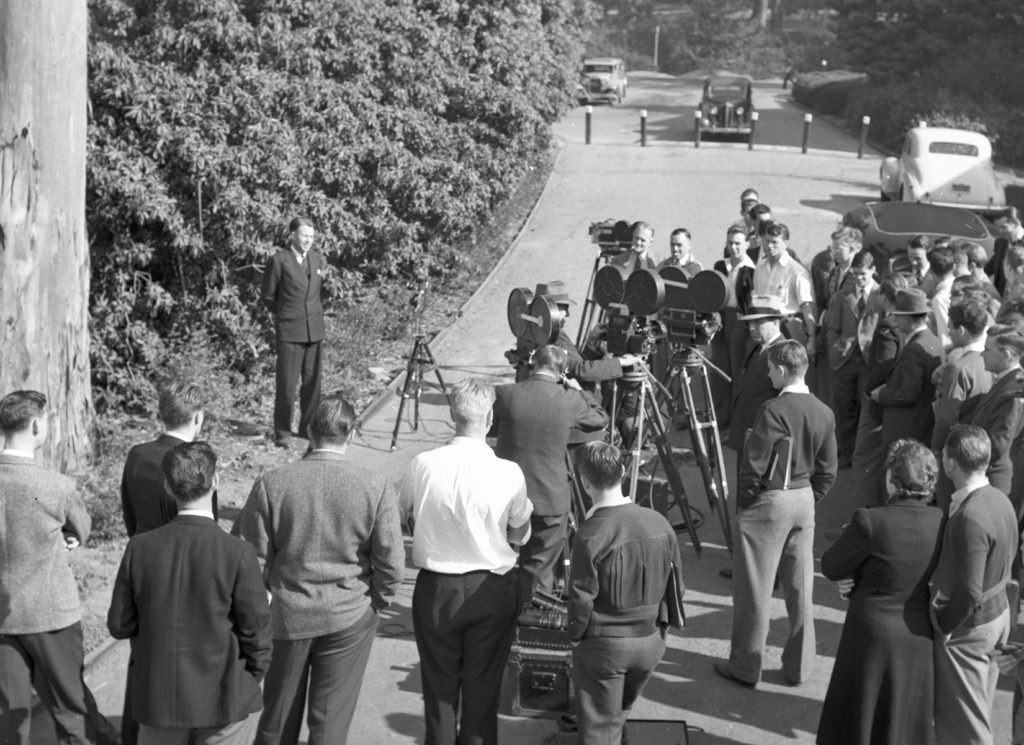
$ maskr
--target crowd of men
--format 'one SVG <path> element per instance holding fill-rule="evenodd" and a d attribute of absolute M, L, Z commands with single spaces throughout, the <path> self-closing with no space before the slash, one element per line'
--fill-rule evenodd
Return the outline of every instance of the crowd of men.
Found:
<path fill-rule="evenodd" d="M 178 382 L 164 388 L 158 403 L 164 434 L 129 451 L 121 484 L 128 541 L 107 618 L 111 636 L 132 640 L 120 737 L 128 745 L 297 743 L 304 718 L 311 745 L 346 742 L 381 611 L 393 602 L 406 570 L 403 529 L 412 536 L 414 636 L 420 655 L 427 744 L 497 743 L 498 695 L 517 619 L 536 593 L 565 592 L 573 651 L 574 709 L 582 742 L 618 742 L 631 707 L 663 655 L 668 628 L 681 626 L 682 571 L 676 535 L 666 518 L 623 494 L 624 461 L 609 428 L 629 447 L 638 412 L 626 386 L 612 423 L 600 383 L 625 378 L 646 363 L 640 355 L 607 355 L 598 329 L 579 350 L 562 329 L 556 343 L 539 347 L 508 386 L 467 377 L 449 388 L 454 440 L 415 457 L 398 486 L 347 457 L 357 413 L 341 396 L 318 393 L 322 308 L 313 297 L 320 270 L 310 222 L 294 220 L 289 245 L 269 265 L 263 296 L 279 321 L 275 442 L 300 434 L 310 442 L 303 458 L 259 475 L 229 536 L 218 525 L 217 454 L 201 437 L 207 403 L 200 385 Z M 730 656 L 713 667 L 723 677 L 752 688 L 760 683 L 773 587 L 784 592 L 790 627 L 782 657 L 785 680 L 799 686 L 812 674 L 816 654 L 812 604 L 814 507 L 846 468 L 856 484 L 854 507 L 885 503 L 884 455 L 889 444 L 912 437 L 944 455 L 935 501 L 954 517 L 963 540 L 947 541 L 936 578 L 936 643 L 949 647 L 942 713 L 957 742 L 991 742 L 994 653 L 1008 670 L 1023 652 L 1008 642 L 1015 601 L 1011 577 L 1024 501 L 1024 369 L 1024 224 L 1013 208 L 994 220 L 1001 234 L 991 258 L 976 244 L 921 236 L 894 262 L 853 228 L 841 227 L 807 269 L 788 248 L 789 231 L 749 189 L 741 195 L 741 220 L 727 229 L 722 260 L 714 264 L 726 282 L 727 300 L 708 356 L 732 378 L 717 380 L 714 401 L 718 421 L 737 457 Z M 115 742 L 82 679 L 81 609 L 66 553 L 88 538 L 89 517 L 73 480 L 41 468 L 34 455 L 48 434 L 45 396 L 20 390 L 0 399 L 0 557 L 0 742 L 28 744 L 33 686 L 67 743 Z M 631 271 L 675 265 L 691 276 L 700 271 L 687 229 L 673 230 L 667 259 L 654 261 L 652 226 L 637 222 L 632 249 L 610 260 Z M 978 490 L 1007 499 L 1006 519 L 961 507 Z M 957 450 L 965 424 L 990 443 L 984 463 Z M 572 302 L 560 281 L 537 287 L 567 315 Z M 300 433 L 291 430 L 294 389 L 302 380 Z M 949 611 L 985 605 L 985 614 Z"/>

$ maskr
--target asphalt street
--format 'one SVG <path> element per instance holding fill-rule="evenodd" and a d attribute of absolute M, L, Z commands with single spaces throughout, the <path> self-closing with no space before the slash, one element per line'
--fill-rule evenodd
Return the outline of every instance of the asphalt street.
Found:
<path fill-rule="evenodd" d="M 616 107 L 594 107 L 591 145 L 584 144 L 584 109 L 573 109 L 554 129 L 561 152 L 542 196 L 513 246 L 464 307 L 458 320 L 429 342 L 446 383 L 467 375 L 483 375 L 505 383 L 513 374 L 502 353 L 514 344 L 506 319 L 506 301 L 511 289 L 562 278 L 581 308 L 598 251 L 587 236 L 590 223 L 606 219 L 644 220 L 655 226 L 655 256 L 667 255 L 669 231 L 680 226 L 690 229 L 697 257 L 708 268 L 721 254 L 726 229 L 738 216 L 739 192 L 752 185 L 791 231 L 793 248 L 806 260 L 823 248 L 845 211 L 878 195 L 878 153 L 856 158 L 857 139 L 825 121 L 813 122 L 808 154 L 800 154 L 804 112 L 791 103 L 777 81 L 758 83 L 754 98 L 761 115 L 755 149 L 749 152 L 745 142 L 705 142 L 695 149 L 692 138 L 693 110 L 700 97 L 700 79 L 632 73 L 627 101 Z M 818 573 L 814 593 L 819 663 L 817 673 L 804 685 L 790 688 L 781 678 L 779 656 L 787 628 L 781 595 L 774 599 L 765 679 L 756 691 L 745 689 L 715 676 L 711 664 L 728 654 L 731 602 L 729 581 L 718 575 L 731 562 L 716 519 L 710 515 L 699 531 L 705 549 L 699 558 L 682 534 L 688 627 L 670 637 L 669 650 L 632 714 L 634 718 L 687 720 L 693 745 L 812 743 L 846 609 L 833 586 Z M 410 616 L 414 571 L 411 567 L 397 605 L 387 612 L 375 643 L 350 742 L 360 744 L 424 742 L 419 670 Z M 445 400 L 433 374 L 428 372 L 418 431 L 411 431 L 412 405 L 405 410 L 396 452 L 389 449 L 397 414 L 399 378 L 364 414 L 362 431 L 349 456 L 398 481 L 414 454 L 444 444 L 453 434 Z M 91 659 L 87 676 L 103 712 L 118 720 L 128 648 L 122 642 Z M 825 531 L 839 527 L 848 516 L 849 471 L 843 471 L 834 492 L 818 506 L 816 556 L 828 546 Z M 538 745 L 555 732 L 554 720 L 505 716 L 501 719 L 501 741 L 509 745 Z M 683 465 L 681 471 L 691 504 L 708 515 L 705 492 L 696 467 Z M 995 717 L 997 742 L 1009 742 L 1009 688 L 998 693 Z M 648 111 L 647 147 L 640 147 L 640 110 Z M 55 742 L 41 725 L 33 743 Z"/>

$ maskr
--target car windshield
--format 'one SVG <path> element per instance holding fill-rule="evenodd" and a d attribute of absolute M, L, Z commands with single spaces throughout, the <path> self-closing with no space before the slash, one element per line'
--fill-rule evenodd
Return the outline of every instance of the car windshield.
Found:
<path fill-rule="evenodd" d="M 589 64 L 584 66 L 584 73 L 611 73 L 613 70 L 613 66 L 606 64 Z"/>
<path fill-rule="evenodd" d="M 718 98 L 743 98 L 746 94 L 746 87 L 738 84 L 724 84 L 720 85 L 716 84 L 709 87 L 708 91 L 708 95 Z"/>
<path fill-rule="evenodd" d="M 928 152 L 934 154 L 944 154 L 965 156 L 972 157 L 978 157 L 979 153 L 977 146 L 966 143 L 946 142 L 937 141 L 929 144 Z"/>

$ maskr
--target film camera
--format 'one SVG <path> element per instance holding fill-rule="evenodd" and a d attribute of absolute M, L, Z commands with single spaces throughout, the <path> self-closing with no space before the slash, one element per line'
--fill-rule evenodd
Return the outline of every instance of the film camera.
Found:
<path fill-rule="evenodd" d="M 600 246 L 602 255 L 611 256 L 623 253 L 631 248 L 633 237 L 633 224 L 624 220 L 609 220 L 592 223 L 589 230 L 592 243 Z"/>
<path fill-rule="evenodd" d="M 678 267 L 665 267 L 658 271 L 643 268 L 630 274 L 622 267 L 608 263 L 599 269 L 594 280 L 593 293 L 595 301 L 606 313 L 606 342 L 608 351 L 614 355 L 632 354 L 647 355 L 661 342 L 687 346 L 707 345 L 721 326 L 717 313 L 725 304 L 727 297 L 726 279 L 716 271 L 702 271 L 691 279 Z"/>

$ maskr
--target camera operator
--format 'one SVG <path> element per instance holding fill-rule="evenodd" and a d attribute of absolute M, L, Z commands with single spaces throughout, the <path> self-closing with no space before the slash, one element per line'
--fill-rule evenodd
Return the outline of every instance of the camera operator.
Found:
<path fill-rule="evenodd" d="M 609 264 L 625 268 L 630 274 L 639 269 L 657 269 L 657 263 L 649 256 L 648 251 L 653 243 L 654 230 L 647 222 L 639 221 L 633 224 L 633 238 L 631 250 L 609 260 Z"/>
<path fill-rule="evenodd" d="M 593 394 L 583 390 L 577 381 L 566 377 L 568 356 L 565 350 L 555 345 L 545 345 L 535 353 L 529 379 L 514 384 L 496 386 L 493 422 L 490 433 L 497 436 L 496 455 L 519 464 L 526 478 L 527 496 L 533 505 L 530 540 L 520 550 L 520 584 L 522 601 L 527 602 L 537 590 L 550 593 L 554 590 L 557 559 L 566 539 L 571 497 L 565 453 L 575 433 L 602 432 L 609 418 Z"/>

